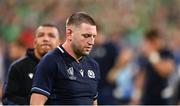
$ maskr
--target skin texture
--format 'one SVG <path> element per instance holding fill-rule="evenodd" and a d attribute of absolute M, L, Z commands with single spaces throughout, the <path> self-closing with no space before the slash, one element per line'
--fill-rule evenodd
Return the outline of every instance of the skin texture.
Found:
<path fill-rule="evenodd" d="M 39 59 L 43 56 L 50 50 L 51 50 L 57 46 L 58 46 L 59 42 L 59 35 L 58 30 L 54 27 L 41 26 L 37 29 L 35 38 L 34 42 L 35 54 Z"/>
<path fill-rule="evenodd" d="M 67 39 L 65 43 L 63 45 L 68 52 L 71 55 L 76 59 L 77 59 L 77 60 L 81 58 L 82 56 L 87 55 L 89 54 L 94 44 L 94 41 L 97 34 L 96 26 L 91 25 L 89 24 L 83 23 L 77 27 L 73 26 L 69 26 L 67 30 Z"/>

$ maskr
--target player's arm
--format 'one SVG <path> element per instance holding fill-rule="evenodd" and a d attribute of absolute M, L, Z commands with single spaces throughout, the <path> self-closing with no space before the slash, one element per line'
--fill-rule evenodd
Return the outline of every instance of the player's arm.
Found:
<path fill-rule="evenodd" d="M 98 94 L 97 92 L 93 99 L 93 106 L 97 106 L 98 104 L 97 100 Z"/>
<path fill-rule="evenodd" d="M 93 101 L 93 106 L 97 106 L 98 105 L 97 100 L 97 99 Z"/>
<path fill-rule="evenodd" d="M 30 103 L 30 105 L 44 105 L 48 98 L 45 96 L 41 94 L 36 93 L 32 93 Z"/>
<path fill-rule="evenodd" d="M 166 77 L 171 74 L 174 69 L 175 65 L 174 60 L 171 58 L 161 58 L 158 53 L 153 53 L 155 54 L 151 54 L 149 57 L 149 61 L 153 64 L 156 69 L 156 70 L 159 74 L 160 76 L 165 77 Z"/>
<path fill-rule="evenodd" d="M 109 83 L 114 84 L 117 78 L 117 76 L 118 74 L 125 65 L 132 60 L 132 51 L 129 49 L 123 49 L 121 53 L 119 53 L 117 58 L 118 58 L 116 62 L 115 63 L 115 64 L 112 68 L 112 70 L 111 68 L 107 76 L 107 79 Z"/>
<path fill-rule="evenodd" d="M 175 65 L 173 61 L 174 60 L 169 60 L 171 59 L 167 60 L 163 60 L 156 64 L 155 63 L 155 67 L 160 75 L 164 77 L 165 77 L 171 74 L 174 69 Z"/>
<path fill-rule="evenodd" d="M 130 103 L 130 105 L 139 105 L 140 104 L 140 100 L 141 98 L 144 85 L 145 77 L 145 70 L 139 70 L 139 71 L 136 75 L 134 81 L 134 88 L 132 96 Z"/>
<path fill-rule="evenodd" d="M 55 65 L 56 65 L 53 57 L 48 55 L 47 55 L 43 57 L 39 63 L 36 68 L 36 72 L 34 77 L 33 79 L 33 83 L 31 91 L 31 95 L 30 104 L 33 105 L 44 105 L 48 99 L 48 98 L 51 94 L 53 84 L 55 75 L 56 75 L 55 72 L 57 71 L 54 71 L 56 67 Z"/>

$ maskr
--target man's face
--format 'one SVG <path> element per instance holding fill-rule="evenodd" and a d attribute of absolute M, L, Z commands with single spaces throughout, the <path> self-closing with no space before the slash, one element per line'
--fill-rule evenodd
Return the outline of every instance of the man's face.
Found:
<path fill-rule="evenodd" d="M 71 45 L 75 53 L 80 56 L 87 55 L 89 54 L 94 44 L 94 41 L 97 34 L 96 26 L 84 23 L 82 23 L 82 24 L 75 28 L 73 28 L 72 35 L 72 45 Z"/>
<path fill-rule="evenodd" d="M 57 46 L 58 46 L 59 42 L 59 35 L 58 31 L 55 27 L 41 26 L 37 29 L 37 32 L 36 33 L 34 45 L 37 52 L 40 56 L 42 56 L 46 54 L 49 50 L 51 50 Z"/>

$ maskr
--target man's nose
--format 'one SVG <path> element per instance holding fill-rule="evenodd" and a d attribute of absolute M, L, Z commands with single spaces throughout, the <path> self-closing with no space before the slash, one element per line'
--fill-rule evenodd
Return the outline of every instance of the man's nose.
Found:
<path fill-rule="evenodd" d="M 92 37 L 91 37 L 88 42 L 90 45 L 94 45 L 94 40 L 96 40 Z"/>
<path fill-rule="evenodd" d="M 49 40 L 49 39 L 48 35 L 45 35 L 43 39 L 44 42 L 48 42 Z"/>

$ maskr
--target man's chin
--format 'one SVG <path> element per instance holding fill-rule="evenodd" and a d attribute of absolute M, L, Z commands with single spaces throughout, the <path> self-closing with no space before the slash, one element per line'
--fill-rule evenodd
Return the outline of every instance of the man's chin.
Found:
<path fill-rule="evenodd" d="M 90 52 L 84 52 L 83 54 L 84 56 L 89 55 Z"/>
<path fill-rule="evenodd" d="M 83 51 L 79 52 L 77 52 L 75 53 L 79 56 L 84 56 L 89 55 L 90 52 L 88 51 Z"/>
<path fill-rule="evenodd" d="M 43 52 L 42 54 L 41 52 L 41 56 L 45 56 L 43 55 L 47 54 L 47 52 Z"/>
<path fill-rule="evenodd" d="M 51 50 L 43 50 L 41 54 L 43 56 L 49 52 Z"/>
<path fill-rule="evenodd" d="M 45 53 L 46 53 L 50 51 L 51 50 L 53 49 L 51 48 L 45 48 L 41 50 Z"/>

